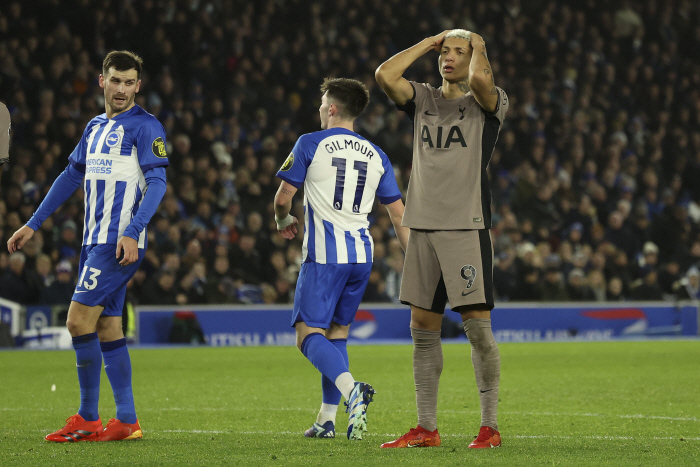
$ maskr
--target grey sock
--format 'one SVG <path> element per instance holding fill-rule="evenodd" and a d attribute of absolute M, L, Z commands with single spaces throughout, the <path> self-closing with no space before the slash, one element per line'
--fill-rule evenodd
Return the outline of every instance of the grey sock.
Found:
<path fill-rule="evenodd" d="M 492 332 L 490 319 L 474 318 L 463 321 L 463 326 L 471 345 L 471 354 L 477 385 L 479 391 L 481 410 L 481 426 L 489 426 L 497 430 L 497 415 L 498 395 L 500 376 L 500 354 Z"/>
<path fill-rule="evenodd" d="M 440 331 L 433 331 L 415 328 L 411 328 L 411 333 L 414 345 L 413 362 L 414 379 L 416 390 L 416 400 L 418 419 L 418 425 L 429 431 L 434 431 L 437 427 L 437 404 L 439 380 L 443 367 L 443 357 L 440 336 Z"/>

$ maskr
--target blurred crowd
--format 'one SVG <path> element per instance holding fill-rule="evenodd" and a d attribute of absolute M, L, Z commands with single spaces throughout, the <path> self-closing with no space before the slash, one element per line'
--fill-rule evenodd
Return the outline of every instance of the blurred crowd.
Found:
<path fill-rule="evenodd" d="M 300 265 L 302 233 L 291 243 L 277 235 L 271 204 L 279 182 L 275 175 L 299 135 L 319 129 L 320 84 L 326 75 L 360 78 L 371 91 L 371 104 L 356 123 L 356 131 L 382 147 L 392 161 L 400 186 L 404 191 L 411 171 L 412 123 L 404 113 L 397 111 L 374 81 L 374 69 L 387 58 L 426 37 L 458 26 L 483 35 L 497 84 L 507 92 L 512 103 L 489 167 L 493 197 L 494 282 L 498 301 L 573 301 L 698 299 L 700 285 L 700 3 L 688 0 L 657 1 L 431 0 L 263 0 L 256 2 L 237 0 L 38 0 L 4 2 L 0 9 L 0 100 L 6 103 L 12 115 L 11 160 L 1 176 L 0 229 L 3 243 L 30 217 L 66 164 L 88 121 L 105 110 L 97 79 L 107 51 L 126 48 L 143 56 L 145 69 L 136 103 L 157 116 L 166 129 L 169 159 L 168 190 L 150 225 L 146 259 L 129 286 L 129 301 L 139 304 L 291 303 Z M 41 228 L 20 253 L 0 252 L 0 296 L 25 304 L 68 302 L 77 277 L 83 218 L 83 192 L 81 188 Z M 404 258 L 385 210 L 377 205 L 370 219 L 375 248 L 374 268 L 364 301 L 397 302 Z M 407 70 L 406 78 L 440 86 L 436 54 L 430 52 Z M 303 219 L 301 193 L 292 211 Z"/>

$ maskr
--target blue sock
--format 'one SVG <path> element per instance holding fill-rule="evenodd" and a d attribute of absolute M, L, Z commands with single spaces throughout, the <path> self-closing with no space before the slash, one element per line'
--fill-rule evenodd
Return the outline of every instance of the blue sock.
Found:
<path fill-rule="evenodd" d="M 126 343 L 126 339 L 124 338 L 114 341 L 101 343 L 101 348 L 104 359 L 105 369 L 113 391 L 116 407 L 116 418 L 124 423 L 131 424 L 136 423 L 137 419 L 135 409 L 132 388 L 132 372 L 130 358 Z"/>
<path fill-rule="evenodd" d="M 333 405 L 339 405 L 342 395 L 336 386 L 334 380 L 332 381 L 327 377 L 322 375 L 322 381 L 323 403 Z M 332 339 L 329 340 L 342 355 L 346 365 L 349 369 L 349 361 L 347 351 L 347 339 Z"/>
<path fill-rule="evenodd" d="M 313 333 L 306 336 L 303 341 L 301 347 L 301 351 L 312 364 L 326 377 L 333 383 L 339 375 L 345 372 L 349 372 L 348 366 L 341 352 L 324 336 L 318 333 Z"/>
<path fill-rule="evenodd" d="M 97 332 L 71 338 L 75 349 L 76 357 L 77 371 L 79 380 L 81 401 L 78 414 L 87 421 L 97 421 L 99 417 L 98 405 L 99 401 L 101 366 L 102 362 Z"/>

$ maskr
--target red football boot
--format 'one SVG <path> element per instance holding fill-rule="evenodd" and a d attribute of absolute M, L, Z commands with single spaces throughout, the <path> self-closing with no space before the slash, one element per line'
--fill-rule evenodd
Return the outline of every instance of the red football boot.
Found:
<path fill-rule="evenodd" d="M 45 436 L 46 441 L 58 442 L 97 441 L 103 430 L 103 426 L 101 420 L 93 421 L 85 421 L 81 415 L 77 414 L 66 419 L 66 425 L 61 429 Z"/>
<path fill-rule="evenodd" d="M 431 432 L 426 430 L 420 426 L 415 427 L 417 428 L 412 428 L 408 433 L 393 441 L 381 444 L 381 448 L 401 448 L 424 447 L 436 447 L 440 446 L 441 442 L 440 436 L 437 430 Z"/>
<path fill-rule="evenodd" d="M 117 419 L 110 419 L 107 425 L 102 433 L 99 437 L 99 441 L 110 441 L 127 440 L 140 439 L 143 435 L 141 428 L 137 420 L 135 424 L 126 424 Z"/>
<path fill-rule="evenodd" d="M 472 448 L 495 448 L 501 446 L 501 438 L 500 433 L 496 430 L 490 427 L 486 426 L 481 426 L 478 437 L 467 447 Z"/>

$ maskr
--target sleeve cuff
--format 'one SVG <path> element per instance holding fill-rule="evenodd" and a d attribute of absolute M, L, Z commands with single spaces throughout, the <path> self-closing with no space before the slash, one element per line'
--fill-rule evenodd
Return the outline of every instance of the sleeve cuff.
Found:
<path fill-rule="evenodd" d="M 33 230 L 35 231 L 39 230 L 41 224 L 39 224 L 33 217 L 25 224 Z"/>
<path fill-rule="evenodd" d="M 70 159 L 69 158 L 69 163 L 77 170 L 83 174 L 84 174 L 86 170 L 86 166 L 87 165 L 78 163 Z"/>
<path fill-rule="evenodd" d="M 390 204 L 402 198 L 401 194 L 389 197 L 384 197 L 378 196 L 378 198 L 381 204 L 386 205 Z"/>
<path fill-rule="evenodd" d="M 282 180 L 292 185 L 299 190 L 303 183 L 304 182 L 300 183 L 298 182 L 290 179 L 286 176 L 279 173 L 275 175 Z"/>
<path fill-rule="evenodd" d="M 159 167 L 167 167 L 169 166 L 169 162 L 165 161 L 162 162 L 145 165 L 141 165 L 141 169 L 144 174 L 148 171 L 154 168 Z"/>
<path fill-rule="evenodd" d="M 140 234 L 141 233 L 135 232 L 136 229 L 131 226 L 130 226 L 125 229 L 123 236 L 125 236 L 133 239 L 137 241 L 139 240 Z"/>
<path fill-rule="evenodd" d="M 498 93 L 498 97 L 496 106 L 493 112 L 489 112 L 485 110 L 484 111 L 487 115 L 491 117 L 496 116 L 500 108 L 501 102 L 501 95 L 499 91 Z"/>
<path fill-rule="evenodd" d="M 417 93 L 416 92 L 415 86 L 413 82 L 409 81 L 412 87 L 413 91 L 413 96 L 405 103 L 401 105 L 395 104 L 396 108 L 401 111 L 403 111 L 411 115 L 415 113 L 415 101 Z"/>

